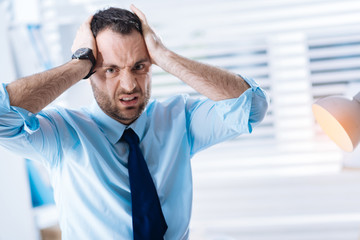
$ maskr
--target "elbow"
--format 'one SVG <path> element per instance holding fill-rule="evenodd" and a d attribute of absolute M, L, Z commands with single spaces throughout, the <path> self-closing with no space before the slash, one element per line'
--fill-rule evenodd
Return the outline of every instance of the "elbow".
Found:
<path fill-rule="evenodd" d="M 267 113 L 269 106 L 269 101 L 268 97 L 264 94 L 263 96 L 259 97 L 258 97 L 257 101 L 253 102 L 250 113 L 249 122 L 252 125 L 260 123 L 265 117 Z"/>
<path fill-rule="evenodd" d="M 264 99 L 264 100 L 260 102 L 260 107 L 258 115 L 258 120 L 259 122 L 263 121 L 263 120 L 265 117 L 267 113 L 269 106 L 269 101 L 266 99 Z"/>

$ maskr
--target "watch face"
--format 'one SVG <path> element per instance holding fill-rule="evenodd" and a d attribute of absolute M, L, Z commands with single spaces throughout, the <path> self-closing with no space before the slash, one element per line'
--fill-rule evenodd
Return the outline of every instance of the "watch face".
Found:
<path fill-rule="evenodd" d="M 89 50 L 88 48 L 81 48 L 77 50 L 74 54 L 76 57 L 80 57 L 86 55 L 88 55 L 86 54 L 90 51 Z"/>

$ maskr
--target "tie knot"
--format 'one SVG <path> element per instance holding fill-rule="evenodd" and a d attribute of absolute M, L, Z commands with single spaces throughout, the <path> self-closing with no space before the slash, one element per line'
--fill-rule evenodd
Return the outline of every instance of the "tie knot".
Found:
<path fill-rule="evenodd" d="M 139 142 L 139 138 L 135 132 L 130 128 L 129 128 L 125 130 L 122 136 L 122 139 L 128 143 L 129 145 L 132 144 L 138 144 Z"/>

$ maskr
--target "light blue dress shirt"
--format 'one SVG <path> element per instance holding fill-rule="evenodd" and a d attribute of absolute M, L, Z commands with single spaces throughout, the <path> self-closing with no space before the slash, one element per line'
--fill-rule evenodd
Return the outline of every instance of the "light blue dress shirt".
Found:
<path fill-rule="evenodd" d="M 63 239 L 132 239 L 131 203 L 127 165 L 128 147 L 124 142 L 119 141 L 125 128 L 130 127 L 136 132 L 140 139 L 140 146 L 155 184 L 168 227 L 165 238 L 170 240 L 189 239 L 189 225 L 192 207 L 192 179 L 190 159 L 198 152 L 212 145 L 235 137 L 243 133 L 250 133 L 255 124 L 263 119 L 268 105 L 268 100 L 263 90 L 251 79 L 245 79 L 252 86 L 238 98 L 215 102 L 208 99 L 193 99 L 186 95 L 179 95 L 162 102 L 154 100 L 150 101 L 142 115 L 129 126 L 121 124 L 104 113 L 97 104 L 80 110 L 71 110 L 60 107 L 46 109 L 35 115 L 23 109 L 10 106 L 5 83 L 0 88 L 0 144 L 26 158 L 41 161 L 49 171 L 51 182 L 54 189 L 54 196 L 58 211 L 61 230 Z"/>

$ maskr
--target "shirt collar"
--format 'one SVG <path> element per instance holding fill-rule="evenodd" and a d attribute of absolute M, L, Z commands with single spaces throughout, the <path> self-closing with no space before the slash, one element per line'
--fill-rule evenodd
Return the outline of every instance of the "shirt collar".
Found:
<path fill-rule="evenodd" d="M 141 114 L 139 118 L 129 125 L 125 125 L 117 121 L 109 116 L 105 113 L 103 111 L 99 106 L 95 100 L 90 109 L 91 114 L 94 120 L 98 125 L 108 140 L 113 144 L 119 141 L 119 140 L 123 134 L 124 130 L 128 128 L 132 128 L 138 136 L 141 142 L 144 136 L 146 121 L 146 110 Z"/>

